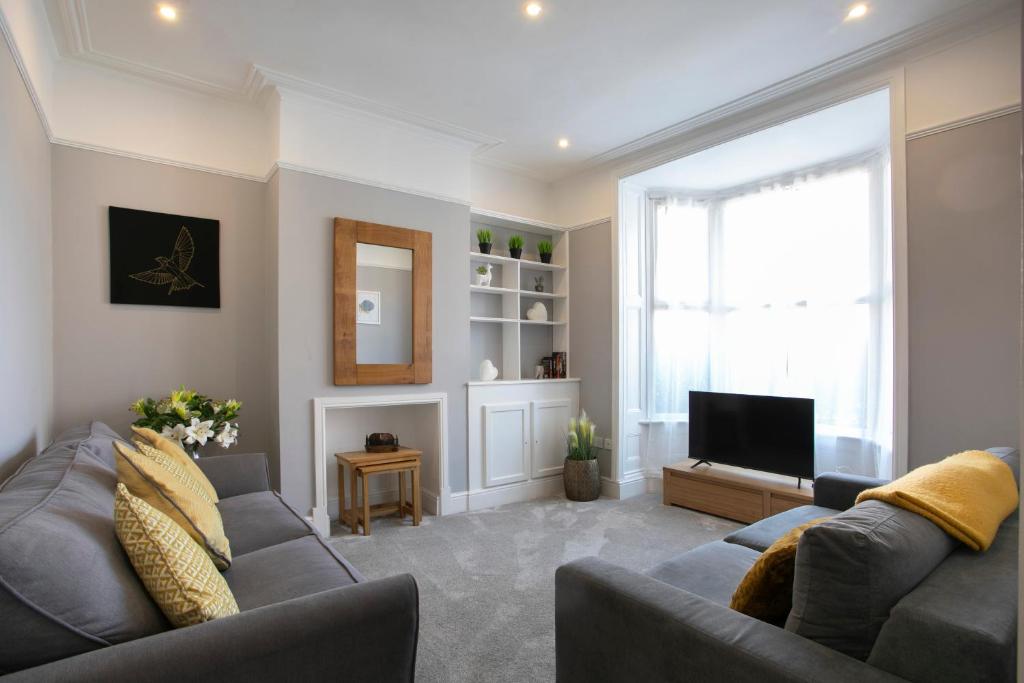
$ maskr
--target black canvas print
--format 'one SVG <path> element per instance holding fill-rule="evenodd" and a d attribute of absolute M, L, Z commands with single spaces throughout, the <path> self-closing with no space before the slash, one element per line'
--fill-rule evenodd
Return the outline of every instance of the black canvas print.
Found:
<path fill-rule="evenodd" d="M 220 308 L 219 279 L 219 221 L 115 207 L 109 208 L 110 261 L 111 273 L 111 303 L 161 305 Z"/>

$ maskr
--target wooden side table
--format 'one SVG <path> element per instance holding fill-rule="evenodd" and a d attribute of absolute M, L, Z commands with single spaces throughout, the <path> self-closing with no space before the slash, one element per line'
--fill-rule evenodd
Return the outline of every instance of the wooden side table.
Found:
<path fill-rule="evenodd" d="M 420 469 L 422 452 L 411 448 L 400 448 L 394 452 L 370 453 L 362 451 L 335 454 L 338 466 L 339 522 L 350 524 L 353 533 L 358 533 L 359 523 L 363 525 L 363 535 L 370 535 L 371 518 L 397 512 L 402 520 L 408 512 L 412 516 L 414 526 L 419 526 L 422 515 L 422 506 L 420 490 Z M 397 472 L 399 480 L 399 501 L 370 506 L 369 501 L 369 479 L 371 475 Z M 344 509 L 345 475 L 344 471 L 346 464 L 350 470 L 350 508 Z M 406 500 L 406 473 L 411 474 L 412 494 L 411 502 Z M 362 505 L 357 507 L 356 502 L 360 478 L 362 486 Z"/>

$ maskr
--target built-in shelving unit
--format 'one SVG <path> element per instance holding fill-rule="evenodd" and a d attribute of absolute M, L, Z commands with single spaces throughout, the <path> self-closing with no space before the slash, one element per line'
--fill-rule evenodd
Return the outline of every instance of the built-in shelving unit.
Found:
<path fill-rule="evenodd" d="M 498 368 L 500 382 L 535 382 L 535 368 L 543 358 L 557 351 L 569 352 L 569 232 L 551 224 L 474 210 L 471 214 L 470 254 L 471 330 L 470 376 L 473 381 L 479 380 L 479 367 L 482 359 L 490 359 Z M 476 232 L 483 227 L 493 233 L 492 254 L 479 253 Z M 525 241 L 522 258 L 516 259 L 508 255 L 507 240 L 513 234 L 522 235 Z M 541 302 L 549 312 L 547 321 L 527 320 L 526 311 L 537 302 Z M 491 286 L 476 286 L 476 267 L 489 264 L 492 269 Z M 554 247 L 551 263 L 541 263 L 537 248 L 538 241 L 550 240 Z M 567 379 L 572 379 L 571 371 L 567 368 Z M 567 355 L 567 363 L 571 369 L 571 359 Z M 538 284 L 544 291 L 535 291 Z"/>

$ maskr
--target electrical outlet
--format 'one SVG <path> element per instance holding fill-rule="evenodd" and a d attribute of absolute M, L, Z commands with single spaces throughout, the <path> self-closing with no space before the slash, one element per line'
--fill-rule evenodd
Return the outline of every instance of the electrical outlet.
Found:
<path fill-rule="evenodd" d="M 607 450 L 611 450 L 612 448 L 612 443 L 611 439 L 607 437 L 603 439 L 603 448 Z"/>

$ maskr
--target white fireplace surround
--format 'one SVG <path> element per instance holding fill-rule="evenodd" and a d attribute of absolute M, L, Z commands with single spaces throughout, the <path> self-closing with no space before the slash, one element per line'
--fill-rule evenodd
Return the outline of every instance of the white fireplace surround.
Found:
<path fill-rule="evenodd" d="M 427 491 L 424 497 L 424 507 L 440 515 L 451 512 L 448 464 L 448 416 L 447 393 L 424 393 L 423 394 L 377 395 L 314 398 L 314 464 L 315 486 L 314 506 L 312 510 L 313 525 L 325 536 L 330 535 L 327 471 L 328 456 L 326 452 L 328 411 L 358 408 L 369 408 L 399 406 L 432 405 L 436 407 L 437 426 L 436 430 L 437 440 L 436 444 L 439 490 L 435 492 Z"/>

